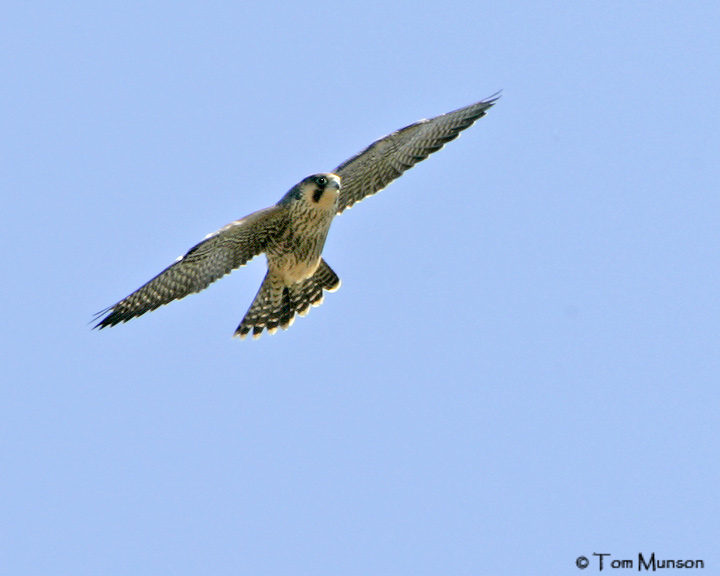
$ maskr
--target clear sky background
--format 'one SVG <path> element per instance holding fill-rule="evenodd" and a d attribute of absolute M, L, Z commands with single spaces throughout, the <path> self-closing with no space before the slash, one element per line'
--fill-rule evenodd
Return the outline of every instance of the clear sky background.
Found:
<path fill-rule="evenodd" d="M 0 9 L 0 168 L 1 202 L 0 574 L 7 575 L 577 575 L 576 557 L 598 552 L 623 560 L 642 554 L 706 561 L 705 574 L 720 573 L 720 423 L 720 196 L 720 8 L 717 2 L 334 2 L 5 2 Z M 202 292 L 110 330 L 91 331 L 91 316 L 135 290 L 211 231 L 275 202 L 301 178 L 336 166 L 385 133 L 490 96 L 502 88 L 503 96 L 487 117 L 380 193 L 336 218 L 324 254 L 344 285 L 288 331 L 254 341 L 231 338 L 265 274 L 262 257 Z"/>

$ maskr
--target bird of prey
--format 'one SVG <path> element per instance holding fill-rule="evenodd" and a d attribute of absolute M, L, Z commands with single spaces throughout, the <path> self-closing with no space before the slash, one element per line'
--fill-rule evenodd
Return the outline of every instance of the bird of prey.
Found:
<path fill-rule="evenodd" d="M 273 206 L 255 212 L 212 233 L 159 274 L 127 297 L 96 315 L 98 322 L 94 327 L 100 329 L 125 322 L 168 303 L 204 289 L 210 284 L 264 252 L 267 259 L 267 273 L 254 300 L 235 332 L 242 339 L 250 333 L 257 339 L 265 329 L 272 334 L 279 328 L 286 329 L 292 324 L 296 313 L 303 316 L 314 306 L 321 305 L 324 290 L 332 292 L 340 287 L 340 279 L 322 257 L 323 247 L 334 217 L 364 198 L 380 191 L 410 168 L 444 146 L 485 114 L 499 97 L 493 97 L 431 119 L 417 122 L 381 138 L 328 173 L 321 173 L 309 176 L 293 187 Z"/>

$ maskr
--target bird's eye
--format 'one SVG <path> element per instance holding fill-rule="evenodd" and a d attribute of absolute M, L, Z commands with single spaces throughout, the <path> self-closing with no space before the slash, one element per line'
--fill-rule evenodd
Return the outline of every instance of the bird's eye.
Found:
<path fill-rule="evenodd" d="M 325 176 L 321 176 L 317 178 L 317 184 L 322 187 L 326 186 L 328 182 L 327 178 Z"/>

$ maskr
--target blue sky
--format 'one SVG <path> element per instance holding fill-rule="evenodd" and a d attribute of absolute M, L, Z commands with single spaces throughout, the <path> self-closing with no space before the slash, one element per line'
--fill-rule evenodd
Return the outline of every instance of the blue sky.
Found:
<path fill-rule="evenodd" d="M 0 181 L 2 185 L 2 394 L 0 402 L 0 573 L 11 575 L 368 574 L 577 574 L 576 557 L 609 552 L 614 560 L 655 552 L 659 557 L 705 559 L 707 573 L 717 570 L 720 378 L 719 217 L 720 89 L 720 9 L 715 2 L 332 3 L 171 2 L 6 2 L 0 10 Z M 262 258 L 193 296 L 111 330 L 91 331 L 92 315 L 138 288 L 209 232 L 275 201 L 306 175 L 331 169 L 375 139 L 406 124 L 472 103 L 502 89 L 504 95 L 487 117 L 383 191 L 335 219 L 324 254 L 344 285 L 286 332 L 242 342 L 231 338 L 265 274 Z"/>

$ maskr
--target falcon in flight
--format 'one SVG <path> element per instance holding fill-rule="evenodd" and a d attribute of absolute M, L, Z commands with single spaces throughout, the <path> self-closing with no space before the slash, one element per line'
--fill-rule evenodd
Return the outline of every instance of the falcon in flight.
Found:
<path fill-rule="evenodd" d="M 265 329 L 272 334 L 279 328 L 287 329 L 293 322 L 296 313 L 305 316 L 311 307 L 322 304 L 324 290 L 332 292 L 340 287 L 340 279 L 321 256 L 333 218 L 359 201 L 381 190 L 407 170 L 441 148 L 482 117 L 498 98 L 493 97 L 429 120 L 422 120 L 383 137 L 340 165 L 331 172 L 309 176 L 293 187 L 275 205 L 253 213 L 212 233 L 158 275 L 121 301 L 97 314 L 95 327 L 100 329 L 125 322 L 168 303 L 204 289 L 213 282 L 262 253 L 267 257 L 267 273 L 253 302 L 235 332 L 242 339 L 250 333 L 257 339 Z"/>

